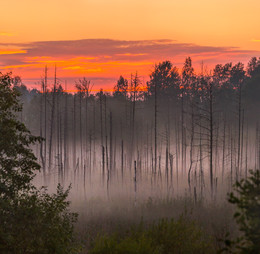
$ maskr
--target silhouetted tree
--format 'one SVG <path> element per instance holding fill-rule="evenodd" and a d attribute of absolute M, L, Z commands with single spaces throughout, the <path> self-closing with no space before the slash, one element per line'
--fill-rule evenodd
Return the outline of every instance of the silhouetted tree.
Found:
<path fill-rule="evenodd" d="M 128 88 L 128 80 L 126 79 L 122 76 L 120 76 L 118 81 L 117 82 L 116 86 L 114 86 L 113 96 L 119 98 L 125 98 L 125 99 L 127 98 Z"/>

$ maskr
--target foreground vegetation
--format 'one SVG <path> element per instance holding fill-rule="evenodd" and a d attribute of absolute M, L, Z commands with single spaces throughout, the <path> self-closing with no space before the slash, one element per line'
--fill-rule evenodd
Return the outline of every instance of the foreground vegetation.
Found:
<path fill-rule="evenodd" d="M 224 250 L 231 250 L 231 252 L 234 248 L 237 252 L 242 253 L 249 254 L 260 253 L 260 170 L 250 172 L 251 174 L 249 178 L 243 179 L 235 184 L 234 189 L 236 191 L 235 195 L 233 192 L 229 194 L 229 202 L 236 205 L 237 210 L 234 216 L 241 232 L 243 232 L 242 236 L 238 238 L 233 241 L 227 240 L 226 242 L 227 248 Z"/>
<path fill-rule="evenodd" d="M 40 167 L 35 156 L 30 147 L 37 142 L 41 142 L 42 138 L 33 136 L 23 123 L 17 120 L 17 115 L 22 109 L 18 99 L 19 94 L 13 86 L 13 80 L 9 74 L 3 75 L 0 72 L 0 176 L 0 253 L 7 254 L 50 254 L 48 253 L 67 254 L 78 253 L 79 249 L 74 237 L 73 223 L 76 221 L 76 214 L 70 212 L 69 207 L 69 202 L 67 201 L 68 191 L 64 191 L 59 184 L 57 188 L 57 193 L 53 194 L 48 194 L 46 188 L 37 189 L 32 183 L 33 178 Z"/>
<path fill-rule="evenodd" d="M 90 202 L 88 205 L 92 205 L 91 209 L 87 207 L 80 210 L 79 223 L 76 229 L 81 237 L 82 242 L 85 246 L 85 251 L 82 253 L 149 253 L 151 248 L 154 252 L 150 253 L 216 253 L 224 247 L 224 242 L 220 239 L 224 239 L 227 232 L 231 232 L 232 237 L 238 237 L 238 232 L 237 228 L 232 218 L 233 210 L 231 206 L 226 203 L 225 205 L 206 204 L 200 203 L 194 204 L 193 200 L 189 199 L 163 200 L 150 199 L 148 201 L 144 201 L 137 205 L 113 202 L 109 204 L 104 203 L 104 210 L 98 213 L 93 213 L 93 210 L 97 210 L 95 204 Z"/>
<path fill-rule="evenodd" d="M 227 199 L 220 203 L 206 203 L 202 201 L 195 203 L 193 199 L 187 198 L 182 198 L 173 200 L 151 199 L 144 201 L 139 204 L 116 202 L 112 200 L 108 203 L 104 203 L 102 207 L 97 207 L 94 201 L 87 203 L 91 208 L 77 207 L 81 210 L 80 223 L 76 229 L 82 237 L 82 241 L 85 246 L 85 253 L 101 254 L 112 253 L 195 253 L 260 253 L 260 201 L 260 170 L 251 171 L 247 179 L 242 179 L 235 184 L 232 192 L 227 195 Z M 100 211 L 96 214 L 94 211 Z"/>
<path fill-rule="evenodd" d="M 209 253 L 213 251 L 213 247 L 212 243 L 195 223 L 184 218 L 180 217 L 178 220 L 170 219 L 172 220 L 163 219 L 158 222 L 151 225 L 147 228 L 141 223 L 138 227 L 131 230 L 127 235 L 123 237 L 119 235 L 107 236 L 102 236 L 97 238 L 94 244 L 94 246 L 90 253 L 95 254 L 111 253 L 118 254 L 129 253 L 133 254 L 136 253 L 149 254 L 147 253 L 156 254 L 179 253 Z"/>

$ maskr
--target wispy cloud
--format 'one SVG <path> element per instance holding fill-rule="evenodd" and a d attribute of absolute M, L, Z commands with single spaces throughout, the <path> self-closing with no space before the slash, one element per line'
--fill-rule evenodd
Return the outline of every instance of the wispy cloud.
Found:
<path fill-rule="evenodd" d="M 129 53 L 125 53 L 123 54 L 116 54 L 119 56 L 143 56 L 148 54 L 145 53 L 135 53 L 137 54 Z"/>
<path fill-rule="evenodd" d="M 10 44 L 0 43 L 0 52 L 1 56 L 0 61 L 0 70 L 11 70 L 17 75 L 21 75 L 24 80 L 30 80 L 34 78 L 42 76 L 44 66 L 52 67 L 56 64 L 58 68 L 58 75 L 62 78 L 77 78 L 86 76 L 98 82 L 116 80 L 120 74 L 130 76 L 130 72 L 138 71 L 139 75 L 148 76 L 152 69 L 154 64 L 164 60 L 170 60 L 180 68 L 186 56 L 191 56 L 195 65 L 199 65 L 203 59 L 205 65 L 213 66 L 218 63 L 247 60 L 252 56 L 259 55 L 259 52 L 239 49 L 232 47 L 219 47 L 205 46 L 187 43 L 182 43 L 172 40 L 146 40 L 134 41 L 102 39 L 85 39 L 83 40 L 53 41 L 44 41 L 28 43 L 16 43 Z"/>
<path fill-rule="evenodd" d="M 0 48 L 0 55 L 7 55 L 20 54 L 24 54 L 28 52 L 25 50 L 1 50 Z"/>

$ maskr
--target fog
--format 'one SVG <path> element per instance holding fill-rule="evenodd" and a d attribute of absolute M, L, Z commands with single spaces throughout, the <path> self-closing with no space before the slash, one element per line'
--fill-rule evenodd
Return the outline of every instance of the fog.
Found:
<path fill-rule="evenodd" d="M 125 200 L 134 204 L 145 202 L 150 198 L 157 198 L 161 199 L 187 197 L 196 202 L 222 202 L 236 180 L 247 177 L 249 169 L 259 168 L 260 135 L 259 126 L 259 99 L 257 85 L 254 86 L 253 72 L 246 74 L 243 64 L 216 65 L 213 75 L 203 74 L 195 75 L 190 58 L 187 58 L 181 76 L 168 60 L 156 66 L 147 84 L 143 84 L 137 73 L 129 80 L 120 77 L 112 93 L 107 93 L 102 90 L 95 94 L 91 91 L 94 85 L 87 79 L 77 80 L 74 85 L 78 92 L 74 94 L 66 93 L 66 84 L 54 78 L 53 83 L 47 83 L 47 78 L 43 79 L 41 91 L 33 90 L 29 91 L 19 80 L 16 85 L 22 94 L 23 112 L 19 116 L 33 134 L 42 136 L 45 140 L 40 144 L 35 145 L 33 149 L 42 167 L 34 181 L 40 186 L 48 186 L 50 192 L 54 191 L 59 182 L 66 188 L 71 185 L 70 198 L 75 204 L 89 200 Z"/>

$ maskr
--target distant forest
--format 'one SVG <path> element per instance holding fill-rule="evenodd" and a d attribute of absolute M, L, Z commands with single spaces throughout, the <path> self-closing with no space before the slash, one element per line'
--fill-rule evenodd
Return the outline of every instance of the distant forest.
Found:
<path fill-rule="evenodd" d="M 140 182 L 146 182 L 153 186 L 166 186 L 166 191 L 171 188 L 180 189 L 183 184 L 197 196 L 205 196 L 205 190 L 215 196 L 219 185 L 231 186 L 234 182 L 245 176 L 250 168 L 260 168 L 260 58 L 252 58 L 246 67 L 242 63 L 218 65 L 209 73 L 202 70 L 200 74 L 195 74 L 191 58 L 188 57 L 180 71 L 168 60 L 155 65 L 148 82 L 144 85 L 136 72 L 129 81 L 121 75 L 114 87 L 113 93 L 108 93 L 101 90 L 96 93 L 92 93 L 93 85 L 91 80 L 84 78 L 75 82 L 76 93 L 66 93 L 66 83 L 61 83 L 55 75 L 51 84 L 49 80 L 47 66 L 44 77 L 41 81 L 41 90 L 28 90 L 19 77 L 14 77 L 14 84 L 21 93 L 23 108 L 20 118 L 33 133 L 41 136 L 46 140 L 34 148 L 42 168 L 41 173 L 42 180 L 46 185 L 54 175 L 59 183 L 76 182 L 84 188 L 95 180 L 108 191 L 114 183 L 132 182 L 136 191 Z"/>

